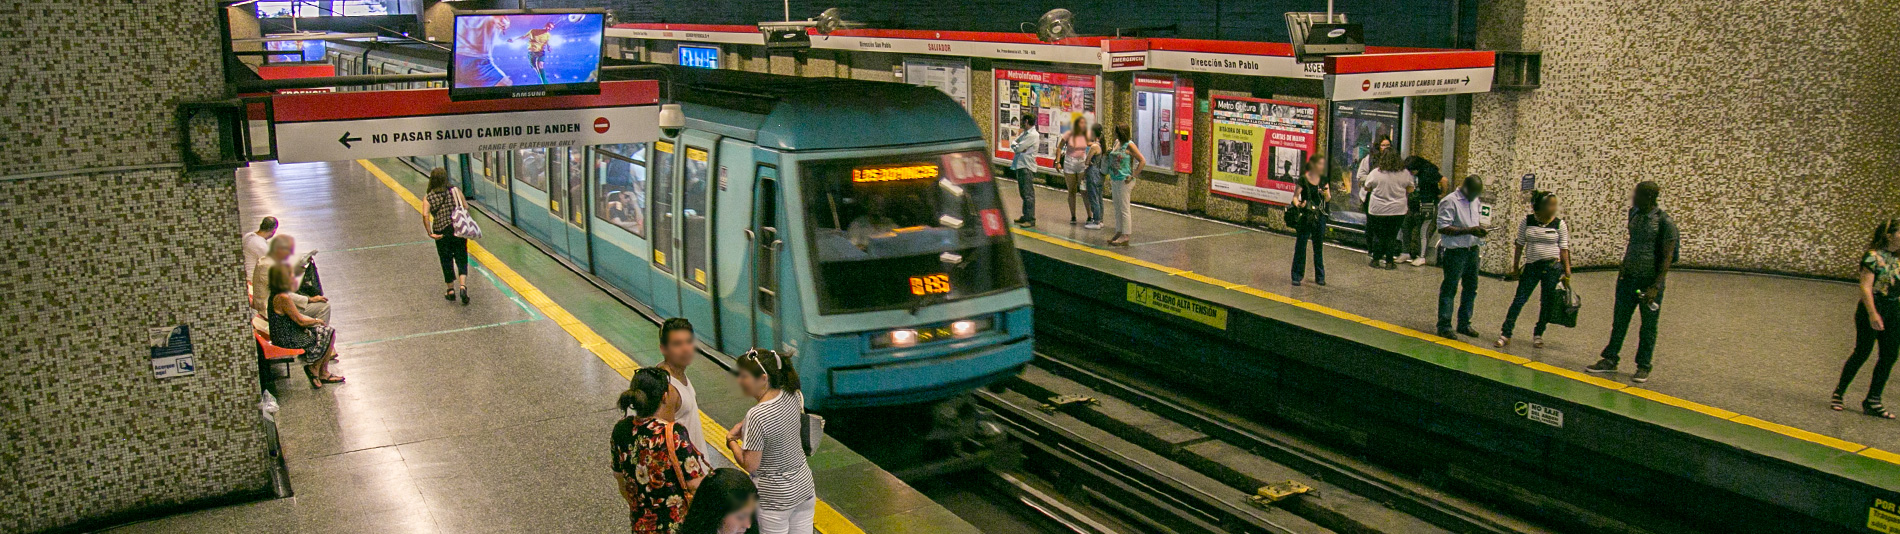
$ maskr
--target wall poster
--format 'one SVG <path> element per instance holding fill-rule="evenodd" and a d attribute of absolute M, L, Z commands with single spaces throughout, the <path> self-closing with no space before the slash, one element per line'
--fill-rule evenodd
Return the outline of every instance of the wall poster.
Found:
<path fill-rule="evenodd" d="M 903 64 L 903 80 L 909 84 L 933 87 L 949 95 L 967 110 L 970 106 L 970 67 L 967 59 L 946 59 L 906 57 Z"/>
<path fill-rule="evenodd" d="M 1365 100 L 1333 103 L 1329 180 L 1333 188 L 1331 199 L 1331 221 L 1349 226 L 1363 226 L 1365 222 L 1363 191 L 1363 184 L 1366 173 L 1370 171 L 1370 158 L 1379 139 L 1390 138 L 1394 150 L 1403 145 L 1400 133 L 1402 115 L 1402 102 Z"/>
<path fill-rule="evenodd" d="M 1006 162 L 1014 156 L 1009 147 L 1010 143 L 1021 131 L 1019 116 L 1036 116 L 1036 128 L 1042 137 L 1036 156 L 1036 164 L 1045 170 L 1054 169 L 1060 137 L 1069 131 L 1075 117 L 1081 116 L 1088 125 L 1097 124 L 1099 111 L 1099 76 L 1090 74 L 1073 74 L 996 68 L 994 72 L 996 97 L 994 157 Z"/>
<path fill-rule="evenodd" d="M 1317 105 L 1241 97 L 1213 96 L 1211 110 L 1213 125 L 1210 143 L 1213 156 L 1211 192 L 1234 198 L 1277 205 L 1288 205 L 1294 197 L 1302 163 L 1316 148 Z"/>

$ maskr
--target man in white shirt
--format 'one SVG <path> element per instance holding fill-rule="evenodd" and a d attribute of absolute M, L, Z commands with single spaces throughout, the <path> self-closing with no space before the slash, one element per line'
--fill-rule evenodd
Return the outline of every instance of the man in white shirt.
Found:
<path fill-rule="evenodd" d="M 279 264 L 289 265 L 293 277 L 300 278 L 315 251 L 293 258 L 295 243 L 294 238 L 286 233 L 272 237 L 267 254 L 258 261 L 252 272 L 252 308 L 261 314 L 265 314 L 270 297 L 268 292 L 270 269 Z M 321 296 L 310 297 L 292 291 L 289 296 L 303 315 L 318 319 L 327 323 L 330 319 L 330 305 L 327 297 Z M 298 286 L 298 280 L 293 280 L 293 287 Z"/>
<path fill-rule="evenodd" d="M 735 467 L 729 459 L 715 449 L 709 448 L 705 436 L 704 425 L 698 408 L 696 391 L 684 372 L 697 356 L 692 325 L 687 319 L 676 317 L 668 319 L 661 324 L 660 343 L 663 360 L 657 367 L 668 372 L 669 382 L 680 397 L 680 404 L 675 413 L 675 421 L 683 425 L 687 430 L 689 441 L 714 468 Z"/>
<path fill-rule="evenodd" d="M 244 268 L 248 273 L 255 268 L 258 261 L 267 254 L 270 240 L 275 234 L 278 227 L 278 220 L 273 217 L 264 217 L 260 223 L 257 231 L 244 234 L 242 248 L 244 255 Z"/>

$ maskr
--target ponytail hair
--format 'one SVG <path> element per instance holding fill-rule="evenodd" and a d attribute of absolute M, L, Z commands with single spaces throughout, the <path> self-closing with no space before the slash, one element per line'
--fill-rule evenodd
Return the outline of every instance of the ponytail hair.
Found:
<path fill-rule="evenodd" d="M 1553 192 L 1545 190 L 1533 190 L 1530 195 L 1531 207 L 1534 210 L 1541 206 L 1546 200 L 1552 200 L 1556 198 Z"/>
<path fill-rule="evenodd" d="M 630 387 L 620 395 L 618 406 L 623 412 L 632 410 L 637 417 L 651 417 L 663 403 L 669 385 L 667 371 L 654 367 L 645 367 L 638 370 L 630 381 Z"/>
<path fill-rule="evenodd" d="M 1891 237 L 1896 230 L 1900 230 L 1900 218 L 1889 219 L 1875 227 L 1868 249 L 1872 251 L 1882 251 L 1887 250 L 1892 246 Z"/>
<path fill-rule="evenodd" d="M 800 380 L 790 358 L 776 351 L 768 349 L 752 349 L 738 359 L 738 371 L 754 377 L 761 376 L 767 377 L 769 387 L 789 393 L 797 393 L 800 389 Z"/>

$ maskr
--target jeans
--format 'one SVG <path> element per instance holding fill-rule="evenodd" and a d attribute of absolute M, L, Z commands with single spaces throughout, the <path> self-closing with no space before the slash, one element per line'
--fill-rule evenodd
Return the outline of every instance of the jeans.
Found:
<path fill-rule="evenodd" d="M 451 235 L 445 235 L 441 238 L 434 241 L 439 261 L 444 275 L 445 283 L 454 283 L 459 275 L 466 276 L 468 266 L 467 239 Z"/>
<path fill-rule="evenodd" d="M 1132 186 L 1135 181 L 1131 178 L 1118 180 L 1111 180 L 1113 189 L 1115 211 L 1116 217 L 1115 227 L 1119 235 L 1130 235 L 1132 231 Z"/>
<path fill-rule="evenodd" d="M 1407 215 L 1404 224 L 1403 252 L 1411 254 L 1416 258 L 1424 258 L 1428 256 L 1426 248 L 1430 245 L 1432 239 L 1436 233 L 1435 215 L 1437 210 L 1435 202 L 1424 203 Z"/>
<path fill-rule="evenodd" d="M 815 497 L 786 510 L 773 511 L 762 508 L 757 509 L 757 530 L 762 534 L 809 534 L 813 533 L 816 499 Z"/>
<path fill-rule="evenodd" d="M 1092 176 L 1088 173 L 1084 173 L 1084 200 L 1089 215 L 1088 222 L 1100 223 L 1104 220 L 1103 208 L 1104 186 L 1104 178 L 1098 174 Z"/>
<path fill-rule="evenodd" d="M 1399 251 L 1398 235 L 1406 217 L 1405 215 L 1369 215 L 1367 223 L 1368 248 L 1373 260 L 1394 261 Z"/>
<path fill-rule="evenodd" d="M 1459 297 L 1458 318 L 1457 324 L 1460 329 L 1470 328 L 1477 290 L 1479 252 L 1480 246 L 1444 249 L 1441 259 L 1441 267 L 1443 271 L 1443 279 L 1440 286 L 1439 295 L 1437 330 L 1441 333 L 1452 331 L 1452 319 L 1454 296 Z M 1462 293 L 1458 292 L 1462 283 Z"/>
<path fill-rule="evenodd" d="M 1563 271 L 1558 261 L 1553 258 L 1532 263 L 1524 266 L 1516 290 L 1515 296 L 1501 328 L 1501 336 L 1508 338 L 1512 336 L 1520 313 L 1534 291 L 1541 291 L 1538 319 L 1535 326 L 1534 335 L 1541 336 L 1546 330 L 1548 324 L 1544 317 L 1555 287 L 1562 277 Z"/>
<path fill-rule="evenodd" d="M 1900 354 L 1900 298 L 1886 298 L 1876 296 L 1876 307 L 1885 326 L 1884 330 L 1873 330 L 1868 312 L 1863 304 L 1856 303 L 1856 342 L 1854 350 L 1844 366 L 1834 394 L 1838 396 L 1844 396 L 1853 379 L 1878 344 L 1878 357 L 1866 399 L 1868 405 L 1879 403 L 1893 367 Z"/>
<path fill-rule="evenodd" d="M 1324 244 L 1323 239 L 1325 229 L 1327 224 L 1324 216 L 1315 216 L 1312 221 L 1301 228 L 1296 229 L 1296 241 L 1292 265 L 1291 279 L 1296 282 L 1302 281 L 1304 277 L 1308 243 L 1311 243 L 1312 254 L 1315 279 L 1322 282 L 1326 279 L 1323 257 Z"/>
<path fill-rule="evenodd" d="M 1022 203 L 1022 214 L 1018 221 L 1031 222 L 1035 221 L 1035 208 L 1036 200 L 1034 184 L 1034 170 L 1026 169 L 1012 169 L 1011 171 L 1015 178 Z"/>
<path fill-rule="evenodd" d="M 1627 336 L 1630 321 L 1637 310 L 1641 311 L 1642 324 L 1639 333 L 1639 343 L 1635 359 L 1638 368 L 1646 369 L 1651 367 L 1657 336 L 1660 307 L 1662 300 L 1661 295 L 1654 301 L 1659 309 L 1653 310 L 1644 304 L 1637 293 L 1650 287 L 1655 282 L 1652 277 L 1631 277 L 1619 274 L 1616 284 L 1612 328 L 1608 344 L 1601 353 L 1602 358 L 1614 364 L 1619 361 L 1619 354 Z"/>

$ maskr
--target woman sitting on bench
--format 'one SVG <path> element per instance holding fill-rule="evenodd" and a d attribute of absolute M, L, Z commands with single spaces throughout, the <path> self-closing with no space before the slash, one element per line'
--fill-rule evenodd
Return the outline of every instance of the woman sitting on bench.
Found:
<path fill-rule="evenodd" d="M 299 357 L 312 389 L 320 389 L 324 383 L 344 383 L 345 377 L 329 373 L 327 368 L 337 355 L 335 351 L 335 331 L 323 321 L 302 314 L 290 296 L 295 289 L 289 267 L 281 263 L 271 268 L 268 279 L 269 301 L 266 309 L 272 344 L 279 347 L 304 350 Z"/>

